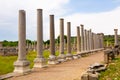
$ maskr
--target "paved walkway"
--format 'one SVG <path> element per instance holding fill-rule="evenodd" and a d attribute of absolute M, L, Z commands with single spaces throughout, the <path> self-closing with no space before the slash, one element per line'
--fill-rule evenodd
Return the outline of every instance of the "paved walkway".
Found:
<path fill-rule="evenodd" d="M 85 57 L 75 60 L 68 61 L 60 64 L 49 66 L 48 68 L 44 68 L 36 70 L 33 72 L 27 75 L 14 77 L 7 80 L 75 80 L 80 79 L 80 77 L 82 73 L 83 72 L 87 69 L 89 65 L 97 62 L 103 62 L 103 57 L 104 59 L 103 54 L 103 52 L 99 52 L 97 53 L 96 53 L 87 57 Z"/>

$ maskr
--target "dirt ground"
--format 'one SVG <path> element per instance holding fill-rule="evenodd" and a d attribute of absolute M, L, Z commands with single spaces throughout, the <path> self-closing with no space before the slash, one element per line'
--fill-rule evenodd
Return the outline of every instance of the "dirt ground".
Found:
<path fill-rule="evenodd" d="M 80 78 L 82 74 L 88 67 L 90 65 L 94 63 L 101 62 L 103 62 L 104 58 L 103 60 L 104 56 L 103 58 L 103 52 L 100 52 L 93 54 L 87 57 L 83 57 L 79 59 L 69 61 L 65 62 L 55 65 L 49 66 L 46 68 L 38 69 L 29 74 L 22 76 L 13 77 L 8 79 L 9 80 L 75 80 L 80 79 Z"/>

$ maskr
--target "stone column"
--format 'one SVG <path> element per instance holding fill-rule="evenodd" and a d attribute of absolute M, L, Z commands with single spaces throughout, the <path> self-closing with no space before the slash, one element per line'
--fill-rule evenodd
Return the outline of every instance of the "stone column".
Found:
<path fill-rule="evenodd" d="M 91 51 L 92 49 L 92 44 L 93 46 L 92 41 L 92 33 L 90 28 L 89 34 L 90 44 L 89 42 L 90 48 Z"/>
<path fill-rule="evenodd" d="M 57 60 L 55 59 L 57 59 L 55 55 L 55 43 L 54 30 L 54 15 L 50 15 L 50 54 L 48 64 L 56 64 L 57 62 Z"/>
<path fill-rule="evenodd" d="M 67 50 L 66 59 L 69 60 L 74 59 L 72 58 L 71 49 L 71 23 L 69 22 L 67 22 Z"/>
<path fill-rule="evenodd" d="M 66 55 L 65 57 L 64 50 L 64 19 L 61 18 L 60 21 L 60 55 L 58 57 L 58 61 L 61 62 L 65 61 Z"/>
<path fill-rule="evenodd" d="M 104 48 L 104 40 L 103 37 L 104 39 L 104 34 L 102 32 L 101 34 L 101 48 Z"/>
<path fill-rule="evenodd" d="M 88 45 L 87 48 L 88 46 L 88 51 L 90 51 L 90 31 L 88 29 L 88 37 L 87 35 L 88 39 Z"/>
<path fill-rule="evenodd" d="M 85 28 L 84 33 L 84 50 L 87 51 L 87 32 Z"/>
<path fill-rule="evenodd" d="M 80 29 L 78 25 L 77 30 L 77 54 L 79 54 L 81 50 L 80 49 Z"/>
<path fill-rule="evenodd" d="M 91 41 L 92 39 L 91 43 L 92 45 L 91 46 L 93 51 L 94 49 L 94 33 L 92 31 L 92 36 L 90 37 L 92 37 Z"/>
<path fill-rule="evenodd" d="M 97 49 L 97 37 L 95 33 L 94 36 L 94 48 Z"/>
<path fill-rule="evenodd" d="M 34 68 L 39 68 L 46 67 L 46 61 L 43 56 L 43 20 L 42 13 L 42 9 L 37 9 L 37 56 L 34 61 Z"/>
<path fill-rule="evenodd" d="M 95 46 L 96 42 L 95 44 L 96 41 L 96 38 L 95 33 L 93 33 L 93 37 L 94 49 L 96 49 L 96 44 Z"/>
<path fill-rule="evenodd" d="M 118 29 L 114 29 L 114 33 L 115 33 L 114 37 L 115 41 L 114 45 L 118 45 Z"/>
<path fill-rule="evenodd" d="M 30 71 L 30 67 L 29 69 L 30 62 L 28 60 L 27 62 L 26 55 L 26 15 L 24 10 L 19 10 L 19 29 L 18 27 L 19 31 L 18 29 L 19 33 L 18 32 L 19 40 L 18 38 L 19 42 L 18 44 L 19 46 L 18 59 L 17 60 L 14 64 L 15 68 L 14 71 L 15 73 L 19 73 L 23 74 L 29 72 Z"/>
<path fill-rule="evenodd" d="M 76 50 L 76 38 L 74 38 L 73 48 L 75 52 Z"/>
<path fill-rule="evenodd" d="M 98 37 L 96 33 L 95 37 L 96 36 L 95 40 L 96 38 L 95 46 L 96 44 L 96 49 L 98 49 Z"/>
<path fill-rule="evenodd" d="M 86 48 L 87 46 L 87 51 L 89 51 L 89 31 L 87 31 L 87 45 Z"/>
<path fill-rule="evenodd" d="M 81 51 L 84 51 L 84 25 L 81 24 Z"/>

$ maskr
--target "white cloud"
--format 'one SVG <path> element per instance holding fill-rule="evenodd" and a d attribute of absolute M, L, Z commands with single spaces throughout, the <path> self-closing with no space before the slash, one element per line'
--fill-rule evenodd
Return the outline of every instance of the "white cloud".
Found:
<path fill-rule="evenodd" d="M 0 33 L 4 32 L 2 31 L 1 30 L 5 30 L 10 29 L 10 31 L 14 30 L 14 31 L 9 33 L 8 35 L 7 32 L 6 33 L 6 37 L 2 37 L 1 41 L 2 40 L 7 39 L 13 40 L 18 38 L 11 39 L 16 36 L 13 35 L 16 34 L 18 34 L 17 30 L 18 28 L 18 11 L 19 9 L 23 9 L 26 10 L 27 22 L 26 20 L 27 24 L 26 23 L 27 31 L 27 38 L 34 39 L 36 39 L 36 12 L 37 14 L 36 9 L 40 8 L 43 9 L 44 27 L 45 30 L 48 26 L 49 27 L 48 20 L 49 22 L 49 14 L 57 14 L 56 18 L 57 17 L 63 15 L 65 13 L 65 9 L 63 8 L 62 7 L 70 1 L 68 0 L 0 0 L 0 19 L 1 17 L 0 21 Z M 48 39 L 48 34 L 49 30 L 48 30 L 49 28 L 48 29 L 44 31 L 44 39 Z M 3 36 L 1 33 L 0 36 Z M 9 37 L 10 35 L 11 37 L 11 38 Z M 7 24 L 12 24 L 10 25 Z M 13 34 L 11 34 L 12 32 Z M 5 32 L 4 33 L 5 35 Z M 8 39 L 7 37 L 8 36 Z"/>
<path fill-rule="evenodd" d="M 120 13 L 120 7 L 117 8 L 111 11 L 107 12 L 96 13 L 92 13 L 88 14 L 90 13 L 87 14 L 75 13 L 71 15 L 65 16 L 65 19 L 71 21 L 72 23 L 72 31 L 73 33 L 71 34 L 75 35 L 76 30 L 76 26 L 79 26 L 80 24 L 84 24 L 86 29 L 90 29 L 90 28 L 95 32 L 97 33 L 102 32 L 106 34 L 114 34 L 114 28 L 115 28 L 119 29 L 120 25 L 120 17 L 119 19 L 120 15 L 119 15 Z"/>
<path fill-rule="evenodd" d="M 119 30 L 120 22 L 120 7 L 117 8 L 113 10 L 107 12 L 95 13 L 89 13 L 85 14 L 81 13 L 75 13 L 71 14 L 68 9 L 65 9 L 64 5 L 68 4 L 69 2 L 69 0 L 0 0 L 0 40 L 5 40 L 3 39 L 11 40 L 15 40 L 17 39 L 18 29 L 18 11 L 19 9 L 23 9 L 26 10 L 27 22 L 27 38 L 32 39 L 32 40 L 36 39 L 36 9 L 41 8 L 43 9 L 43 17 L 44 21 L 43 25 L 44 31 L 44 40 L 50 39 L 49 38 L 49 15 L 51 14 L 55 14 L 55 32 L 56 38 L 59 34 L 59 18 L 64 18 L 65 20 L 64 25 L 65 23 L 65 35 L 66 33 L 66 22 L 69 21 L 71 22 L 72 31 L 72 35 L 76 35 L 76 26 L 79 26 L 80 24 L 84 24 L 86 29 L 90 29 L 90 27 L 93 31 L 94 32 L 102 32 L 106 34 L 114 34 L 114 28 L 118 28 Z M 66 16 L 62 16 L 67 13 L 69 14 Z"/>

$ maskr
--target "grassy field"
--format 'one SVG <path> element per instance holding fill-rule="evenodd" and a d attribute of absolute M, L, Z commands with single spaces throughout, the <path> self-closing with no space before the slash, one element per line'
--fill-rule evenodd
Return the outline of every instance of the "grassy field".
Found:
<path fill-rule="evenodd" d="M 14 67 L 13 63 L 17 60 L 17 56 L 0 56 L 0 75 L 8 73 L 13 71 L 14 69 Z M 28 52 L 27 57 L 27 58 L 30 62 L 30 68 L 32 68 L 34 63 L 33 61 L 36 57 L 36 52 L 32 51 L 30 52 Z M 43 55 L 46 59 L 49 57 L 50 53 L 48 50 L 44 50 Z M 59 55 L 59 51 L 56 51 L 55 55 L 58 56 Z M 72 52 L 72 54 L 75 54 L 75 52 Z M 66 50 L 65 53 L 66 55 Z"/>
<path fill-rule="evenodd" d="M 112 63 L 110 64 L 105 72 L 102 72 L 99 80 L 120 80 L 120 55 L 119 58 L 114 59 Z"/>

